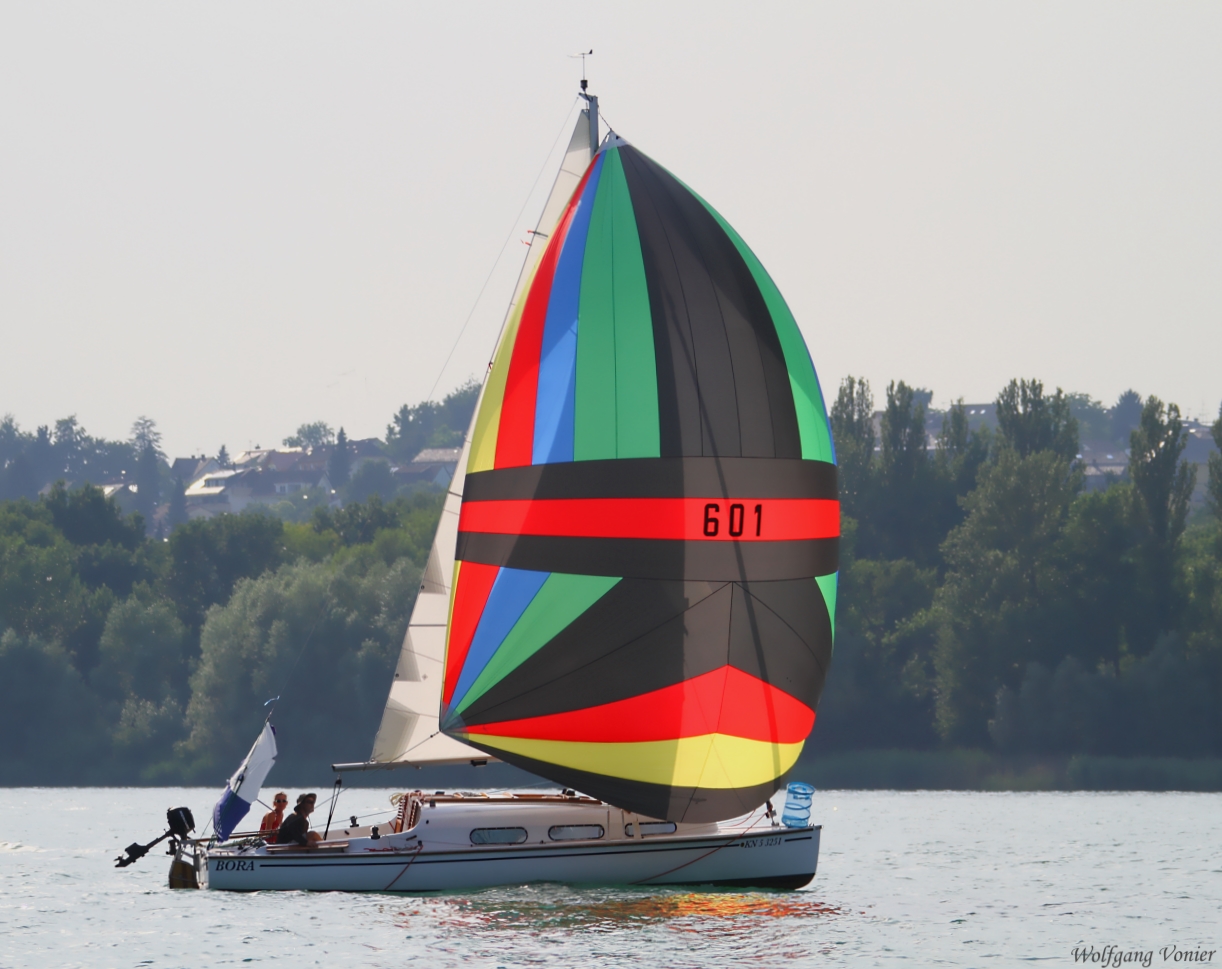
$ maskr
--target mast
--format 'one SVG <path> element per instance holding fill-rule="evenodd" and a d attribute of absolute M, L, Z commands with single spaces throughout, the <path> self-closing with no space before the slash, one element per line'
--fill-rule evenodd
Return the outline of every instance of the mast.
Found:
<path fill-rule="evenodd" d="M 591 49 L 572 56 L 581 58 L 582 66 L 582 77 L 580 83 L 580 92 L 579 96 L 587 102 L 588 108 L 586 113 L 589 120 L 590 158 L 597 154 L 600 142 L 599 133 L 598 104 L 598 97 L 588 94 L 588 84 L 585 61 L 587 56 L 592 56 L 595 51 Z"/>
<path fill-rule="evenodd" d="M 581 81 L 581 89 L 580 96 L 588 103 L 590 146 L 591 156 L 597 153 L 600 141 L 599 132 L 598 97 L 587 93 L 588 82 L 584 76 Z"/>

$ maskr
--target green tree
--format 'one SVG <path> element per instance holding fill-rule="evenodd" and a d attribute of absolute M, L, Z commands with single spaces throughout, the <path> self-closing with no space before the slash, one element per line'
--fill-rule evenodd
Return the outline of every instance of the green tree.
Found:
<path fill-rule="evenodd" d="M 874 401 L 868 382 L 848 375 L 841 383 L 831 414 L 832 431 L 836 449 L 840 501 L 845 514 L 854 517 L 861 516 L 871 481 L 871 474 L 876 438 L 873 415 Z"/>
<path fill-rule="evenodd" d="M 100 488 L 89 485 L 69 490 L 61 483 L 57 483 L 46 497 L 45 504 L 53 523 L 68 541 L 77 546 L 113 544 L 129 551 L 135 551 L 144 540 L 144 522 L 136 515 L 125 516 L 113 498 L 106 498 Z"/>
<path fill-rule="evenodd" d="M 1196 467 L 1180 459 L 1188 441 L 1176 404 L 1165 405 L 1157 397 L 1149 396 L 1143 408 L 1138 427 L 1131 433 L 1129 475 L 1140 501 L 1148 531 L 1147 545 L 1148 579 L 1156 593 L 1155 607 L 1161 631 L 1171 631 L 1175 607 L 1173 592 L 1174 553 L 1185 528 L 1189 502 L 1195 486 Z"/>
<path fill-rule="evenodd" d="M 480 391 L 480 384 L 472 378 L 445 397 L 442 402 L 425 401 L 411 406 L 404 404 L 387 425 L 386 441 L 387 452 L 395 461 L 408 462 L 425 447 L 452 447 L 461 445 L 466 431 L 469 426 Z"/>
<path fill-rule="evenodd" d="M 96 661 L 97 639 L 115 596 L 108 587 L 89 588 L 77 573 L 77 551 L 55 527 L 45 503 L 22 502 L 0 504 L 0 629 L 11 628 L 24 637 L 34 636 L 43 642 L 56 644 L 66 650 L 82 673 L 88 673 Z"/>
<path fill-rule="evenodd" d="M 160 499 L 160 460 L 155 448 L 150 444 L 144 446 L 139 453 L 135 477 L 137 491 L 135 505 L 137 510 L 146 522 L 151 520 Z"/>
<path fill-rule="evenodd" d="M 1062 584 L 1059 597 L 1042 605 L 1047 613 L 1046 625 L 1059 631 L 1056 640 L 1062 652 L 1073 655 L 1088 670 L 1104 664 L 1116 672 L 1135 649 L 1151 646 L 1157 633 L 1150 620 L 1153 613 L 1152 590 L 1143 577 L 1140 522 L 1134 507 L 1136 499 L 1131 483 L 1124 482 L 1100 491 L 1080 494 L 1071 505 L 1066 525 L 1053 551 L 1059 565 Z M 1049 654 L 1043 659 L 1049 670 L 1056 666 L 1057 656 Z"/>
<path fill-rule="evenodd" d="M 1216 450 L 1208 456 L 1208 474 L 1207 491 L 1210 508 L 1218 519 L 1222 520 L 1222 406 L 1220 406 L 1218 419 L 1211 425 L 1211 432 Z"/>
<path fill-rule="evenodd" d="M 385 702 L 386 690 L 420 580 L 419 568 L 406 559 L 391 567 L 376 561 L 366 573 L 351 567 L 335 571 L 327 565 L 296 563 L 239 584 L 227 605 L 211 610 L 202 634 L 200 663 L 192 678 L 192 693 L 187 715 L 190 736 L 178 747 L 192 777 L 208 778 L 244 754 L 265 713 L 264 703 L 271 695 L 283 695 L 276 708 L 281 770 L 300 777 L 330 762 L 365 758 Z"/>
<path fill-rule="evenodd" d="M 313 528 L 318 532 L 330 530 L 335 532 L 345 546 L 372 543 L 379 531 L 396 528 L 400 523 L 395 509 L 384 504 L 377 494 L 370 496 L 365 502 L 350 504 L 336 511 L 325 508 L 317 508 L 313 514 Z"/>
<path fill-rule="evenodd" d="M 345 500 L 351 502 L 362 502 L 376 495 L 384 500 L 390 500 L 397 490 L 398 484 L 392 473 L 388 462 L 379 460 L 369 460 L 364 462 L 353 476 L 344 490 Z"/>
<path fill-rule="evenodd" d="M 933 746 L 938 739 L 933 727 L 933 696 L 930 673 L 931 630 L 924 619 L 936 586 L 936 571 L 918 568 L 909 560 L 886 561 L 851 558 L 842 563 L 839 601 L 845 605 L 838 610 L 836 651 L 829 687 L 819 706 L 819 724 L 813 739 L 819 751 L 893 747 L 916 748 Z"/>
<path fill-rule="evenodd" d="M 1163 637 L 1149 655 L 1136 659 L 1119 674 L 1110 669 L 1089 669 L 1073 656 L 1067 656 L 1052 670 L 1039 663 L 1031 663 L 1018 689 L 1003 688 L 999 693 L 996 717 L 989 729 L 1001 750 L 1029 753 L 1083 753 L 1118 756 L 1208 756 L 1222 751 L 1222 722 L 1218 714 L 1216 677 L 1202 657 L 1187 655 L 1175 636 Z"/>
<path fill-rule="evenodd" d="M 189 629 L 199 630 L 208 607 L 227 601 L 239 579 L 255 576 L 280 565 L 283 560 L 283 522 L 272 516 L 251 511 L 236 515 L 221 515 L 211 519 L 196 519 L 174 530 L 168 541 L 170 558 L 162 583 L 166 595 L 175 605 L 180 619 Z"/>
<path fill-rule="evenodd" d="M 128 595 L 134 583 L 151 578 L 156 567 L 144 542 L 144 523 L 139 513 L 125 516 L 113 498 L 106 498 L 101 490 L 88 484 L 69 490 L 60 482 L 55 485 L 43 501 L 54 525 L 74 549 L 76 573 L 84 584 L 95 589 L 105 587 L 120 597 Z"/>
<path fill-rule="evenodd" d="M 1080 438 L 1091 440 L 1104 440 L 1108 438 L 1111 424 L 1110 416 L 1101 402 L 1084 393 L 1072 393 L 1065 395 L 1069 403 L 1071 416 L 1077 421 Z"/>
<path fill-rule="evenodd" d="M 184 737 L 184 706 L 188 697 L 189 636 L 170 603 L 154 600 L 147 595 L 135 595 L 115 604 L 107 619 L 99 644 L 100 661 L 91 679 L 98 694 L 119 710 L 112 734 L 116 770 L 129 779 L 147 779 L 166 769 L 173 756 L 173 744 Z"/>
<path fill-rule="evenodd" d="M 154 512 L 160 501 L 161 469 L 160 434 L 153 419 L 142 415 L 133 422 L 130 441 L 136 455 L 135 483 L 136 487 L 136 509 L 144 516 L 146 523 L 151 521 Z"/>
<path fill-rule="evenodd" d="M 1131 434 L 1129 473 L 1146 511 L 1151 531 L 1156 542 L 1165 547 L 1173 546 L 1182 534 L 1185 526 L 1189 501 L 1195 485 L 1196 468 L 1179 459 L 1188 443 L 1178 406 L 1173 403 L 1166 406 L 1156 397 L 1150 396 L 1143 407 L 1139 426 Z"/>
<path fill-rule="evenodd" d="M 33 499 L 37 496 L 41 483 L 34 463 L 23 449 L 0 470 L 0 500 Z"/>
<path fill-rule="evenodd" d="M 5 467 L 21 453 L 24 449 L 28 435 L 22 433 L 13 414 L 7 412 L 0 421 L 0 468 Z"/>
<path fill-rule="evenodd" d="M 72 664 L 70 656 L 58 645 L 40 640 L 37 636 L 22 636 L 10 629 L 0 634 L 0 738 L 0 784 L 9 785 L 98 783 L 106 780 L 107 735 L 99 701 Z"/>
<path fill-rule="evenodd" d="M 185 492 L 185 485 L 182 477 L 175 477 L 174 486 L 169 505 L 167 517 L 167 522 L 171 529 L 186 523 L 188 519 L 188 513 Z"/>
<path fill-rule="evenodd" d="M 288 447 L 305 447 L 311 449 L 332 445 L 335 441 L 335 434 L 331 427 L 323 421 L 300 425 L 296 433 L 284 439 L 283 444 Z"/>
<path fill-rule="evenodd" d="M 1177 579 L 1183 598 L 1182 630 L 1187 647 L 1192 654 L 1207 657 L 1218 674 L 1215 681 L 1222 694 L 1222 526 L 1214 522 L 1212 527 L 1187 528 L 1177 556 Z"/>
<path fill-rule="evenodd" d="M 334 447 L 327 461 L 327 475 L 332 487 L 338 489 L 347 484 L 351 475 L 352 456 L 347 437 L 343 427 L 341 427 L 338 433 Z"/>
<path fill-rule="evenodd" d="M 911 489 L 918 476 L 923 471 L 928 459 L 925 425 L 926 407 L 917 400 L 915 390 L 902 381 L 888 384 L 886 405 L 881 418 L 881 470 L 885 486 L 896 491 Z"/>
<path fill-rule="evenodd" d="M 880 450 L 870 520 L 862 525 L 861 543 L 864 550 L 889 559 L 908 559 L 925 566 L 936 560 L 941 534 L 938 527 L 935 469 L 929 457 L 925 425 L 926 411 L 915 389 L 900 381 L 889 384 L 880 423 Z"/>
<path fill-rule="evenodd" d="M 1132 388 L 1122 393 L 1110 411 L 1111 437 L 1116 442 L 1128 442 L 1131 431 L 1138 426 L 1143 408 L 1143 401 L 1139 394 Z"/>
<path fill-rule="evenodd" d="M 222 444 L 218 452 L 216 459 L 219 467 L 223 469 L 228 469 L 232 463 L 226 446 Z"/>
<path fill-rule="evenodd" d="M 100 660 L 91 680 L 104 696 L 120 702 L 134 698 L 160 703 L 171 698 L 181 703 L 186 701 L 189 652 L 188 632 L 177 616 L 172 605 L 146 595 L 134 595 L 115 604 L 108 615 L 99 646 Z"/>
<path fill-rule="evenodd" d="M 75 415 L 56 421 L 54 435 L 55 458 L 58 465 L 56 473 L 65 475 L 71 481 L 84 480 L 88 470 L 88 464 L 93 441 L 77 421 Z"/>
<path fill-rule="evenodd" d="M 974 488 L 979 470 L 988 458 L 991 440 L 991 436 L 987 427 L 974 432 L 970 430 L 968 418 L 962 397 L 945 412 L 941 429 L 936 442 L 936 456 L 943 477 L 950 482 L 956 498 L 961 498 Z M 961 517 L 955 513 L 944 531 L 957 524 Z"/>
<path fill-rule="evenodd" d="M 1066 460 L 1074 460 L 1079 450 L 1077 421 L 1071 415 L 1070 402 L 1059 387 L 1052 397 L 1044 396 L 1042 383 L 1037 380 L 1012 380 L 999 395 L 995 405 L 1000 436 L 1003 442 L 1013 448 L 1022 457 L 1044 450 L 1052 451 Z"/>
<path fill-rule="evenodd" d="M 132 423 L 130 440 L 137 453 L 141 452 L 150 447 L 160 454 L 162 436 L 156 425 L 156 421 L 142 414 Z"/>
<path fill-rule="evenodd" d="M 28 458 L 33 471 L 33 476 L 37 483 L 34 494 L 26 497 L 34 497 L 41 486 L 64 475 L 64 465 L 52 440 L 49 429 L 45 425 L 38 427 L 24 451 Z"/>
<path fill-rule="evenodd" d="M 995 463 L 981 470 L 979 486 L 963 500 L 967 518 L 947 536 L 942 549 L 948 570 L 935 598 L 931 619 L 938 629 L 934 658 L 937 686 L 937 726 L 945 741 L 981 746 L 988 742 L 987 723 L 992 715 L 995 695 L 1002 685 L 1014 686 L 1029 662 L 1061 659 L 1057 639 L 1043 624 L 1047 621 L 1041 605 L 1060 596 L 1062 583 L 1055 548 L 1081 484 L 1081 474 L 1072 470 L 1069 460 L 1047 449 L 1023 457 L 1015 448 L 1003 448 Z"/>

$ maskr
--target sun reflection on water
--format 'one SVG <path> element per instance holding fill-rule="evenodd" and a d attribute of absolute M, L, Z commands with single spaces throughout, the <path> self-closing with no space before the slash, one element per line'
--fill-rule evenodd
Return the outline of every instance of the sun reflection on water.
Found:
<path fill-rule="evenodd" d="M 844 914 L 838 907 L 799 894 L 702 892 L 671 892 L 652 894 L 623 891 L 614 894 L 604 891 L 576 895 L 569 890 L 549 891 L 542 887 L 533 898 L 517 893 L 507 899 L 502 892 L 486 893 L 470 897 L 440 897 L 397 912 L 399 927 L 410 929 L 413 919 L 430 915 L 439 928 L 454 930 L 617 931 L 633 927 L 696 931 L 705 934 L 720 928 L 733 935 L 754 931 L 774 920 L 825 918 Z"/>

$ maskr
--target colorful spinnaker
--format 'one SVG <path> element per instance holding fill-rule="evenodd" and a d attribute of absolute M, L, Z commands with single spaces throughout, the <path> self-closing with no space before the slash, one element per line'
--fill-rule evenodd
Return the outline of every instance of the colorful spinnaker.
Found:
<path fill-rule="evenodd" d="M 690 821 L 722 820 L 752 809 L 773 793 L 793 766 L 811 729 L 832 651 L 839 523 L 833 444 L 817 376 L 795 320 L 762 264 L 723 218 L 664 168 L 612 135 L 591 160 L 513 307 L 476 415 L 457 526 L 457 554 L 449 603 L 440 724 L 447 737 L 650 818 Z"/>

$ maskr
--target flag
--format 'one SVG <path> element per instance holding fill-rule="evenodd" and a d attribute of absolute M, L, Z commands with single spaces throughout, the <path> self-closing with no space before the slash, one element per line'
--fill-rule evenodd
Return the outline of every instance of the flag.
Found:
<path fill-rule="evenodd" d="M 213 826 L 218 840 L 226 840 L 249 811 L 252 804 L 257 800 L 261 787 L 277 756 L 277 750 L 274 727 L 269 723 L 265 723 L 261 732 L 250 751 L 228 783 L 213 811 Z"/>

